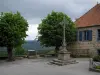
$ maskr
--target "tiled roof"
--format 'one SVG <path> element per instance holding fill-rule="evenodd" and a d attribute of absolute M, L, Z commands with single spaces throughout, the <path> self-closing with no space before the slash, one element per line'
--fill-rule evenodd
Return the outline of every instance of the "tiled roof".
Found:
<path fill-rule="evenodd" d="M 100 25 L 100 4 L 98 4 L 95 6 L 82 16 L 78 19 L 75 21 L 76 26 L 79 27 L 85 27 L 97 25 Z"/>

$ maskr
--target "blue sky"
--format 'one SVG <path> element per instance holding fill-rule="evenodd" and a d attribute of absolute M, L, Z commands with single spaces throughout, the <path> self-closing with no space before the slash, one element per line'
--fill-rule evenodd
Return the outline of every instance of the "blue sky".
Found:
<path fill-rule="evenodd" d="M 65 13 L 66 14 L 71 17 L 72 20 L 76 20 L 74 19 L 78 18 L 85 13 L 91 8 L 97 4 L 98 1 L 100 4 L 100 0 L 0 0 L 0 12 L 8 12 L 10 11 L 14 12 L 19 11 L 27 20 L 29 24 L 29 27 L 27 32 L 28 36 L 27 35 L 26 40 L 34 40 L 38 33 L 37 28 L 39 23 L 41 23 L 41 19 L 42 19 L 46 16 L 47 16 L 48 13 L 51 13 L 52 10 Z"/>

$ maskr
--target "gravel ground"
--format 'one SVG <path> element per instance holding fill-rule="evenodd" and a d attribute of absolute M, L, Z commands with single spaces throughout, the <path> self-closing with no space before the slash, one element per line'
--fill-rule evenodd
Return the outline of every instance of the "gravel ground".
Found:
<path fill-rule="evenodd" d="M 0 75 L 100 75 L 100 73 L 94 72 L 92 72 L 88 70 L 89 66 L 89 62 L 88 60 L 90 59 L 84 58 L 77 58 L 76 60 L 80 63 L 74 64 L 72 64 L 64 66 L 50 65 L 47 63 L 52 59 L 27 59 L 17 60 L 13 62 L 10 62 L 0 61 Z"/>

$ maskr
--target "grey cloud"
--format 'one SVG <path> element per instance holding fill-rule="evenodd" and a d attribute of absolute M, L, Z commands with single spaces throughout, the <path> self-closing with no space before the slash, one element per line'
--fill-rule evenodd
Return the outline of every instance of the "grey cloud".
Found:
<path fill-rule="evenodd" d="M 87 11 L 96 4 L 96 1 L 94 0 L 0 0 L 0 12 L 12 11 L 14 12 L 18 11 L 21 12 L 22 15 L 28 20 L 29 24 L 33 24 L 40 23 L 41 19 L 43 18 L 49 13 L 53 10 L 56 11 L 64 12 L 65 13 L 71 17 L 73 19 L 77 18 L 81 15 Z"/>

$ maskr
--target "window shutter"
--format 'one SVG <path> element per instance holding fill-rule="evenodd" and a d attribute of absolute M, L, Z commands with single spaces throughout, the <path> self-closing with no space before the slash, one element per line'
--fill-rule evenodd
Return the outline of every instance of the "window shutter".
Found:
<path fill-rule="evenodd" d="M 78 30 L 76 33 L 76 41 L 78 41 Z"/>
<path fill-rule="evenodd" d="M 100 29 L 98 29 L 98 34 L 97 39 L 99 42 L 100 38 Z"/>
<path fill-rule="evenodd" d="M 84 31 L 84 40 L 87 40 L 89 38 L 87 37 L 88 33 L 87 31 Z"/>
<path fill-rule="evenodd" d="M 90 40 L 90 30 L 87 30 L 87 40 Z"/>
<path fill-rule="evenodd" d="M 79 31 L 79 41 L 82 41 L 82 31 Z"/>
<path fill-rule="evenodd" d="M 87 31 L 89 32 L 89 36 L 87 37 L 89 37 L 89 41 L 92 41 L 92 30 Z"/>

